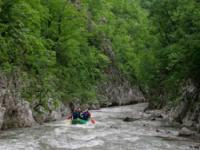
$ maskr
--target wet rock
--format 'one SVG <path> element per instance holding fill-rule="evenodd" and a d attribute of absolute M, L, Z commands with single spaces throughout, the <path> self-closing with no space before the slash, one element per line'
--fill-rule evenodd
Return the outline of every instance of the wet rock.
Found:
<path fill-rule="evenodd" d="M 167 134 L 171 134 L 171 131 L 166 131 Z"/>
<path fill-rule="evenodd" d="M 111 125 L 110 128 L 117 129 L 119 128 L 115 125 Z"/>
<path fill-rule="evenodd" d="M 131 118 L 127 117 L 122 120 L 125 122 L 131 122 L 141 119 L 139 118 Z"/>
<path fill-rule="evenodd" d="M 200 149 L 200 146 L 194 146 L 195 149 Z"/>
<path fill-rule="evenodd" d="M 160 119 L 164 118 L 162 112 L 158 110 L 154 110 L 156 111 L 152 111 L 151 114 L 152 112 L 151 117 L 156 118 L 162 118 Z"/>
<path fill-rule="evenodd" d="M 161 130 L 157 129 L 156 128 L 156 132 L 161 132 Z"/>
<path fill-rule="evenodd" d="M 178 136 L 187 137 L 191 136 L 195 134 L 195 132 L 185 127 L 184 127 L 179 131 Z"/>
<path fill-rule="evenodd" d="M 158 120 L 162 120 L 166 118 L 166 114 L 163 114 L 165 113 L 161 110 L 145 110 L 145 114 L 148 114 L 146 115 L 147 117 L 148 118 L 152 121 Z"/>
<path fill-rule="evenodd" d="M 189 146 L 189 148 L 194 149 L 200 149 L 200 146 L 198 145 L 194 145 L 196 146 Z"/>

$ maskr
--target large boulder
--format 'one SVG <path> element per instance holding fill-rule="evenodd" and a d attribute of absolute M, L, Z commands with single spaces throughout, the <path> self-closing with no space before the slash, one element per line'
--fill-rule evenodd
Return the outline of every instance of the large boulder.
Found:
<path fill-rule="evenodd" d="M 30 127 L 36 123 L 33 117 L 31 107 L 30 109 L 29 103 L 25 101 L 20 101 L 22 102 L 16 102 L 18 103 L 14 106 L 13 107 L 9 107 L 9 109 L 6 109 L 4 117 L 3 127 L 4 129 L 7 128 L 11 128 L 26 127 Z"/>
<path fill-rule="evenodd" d="M 62 115 L 61 111 L 51 111 L 53 112 L 49 113 L 49 116 L 46 121 L 51 121 L 61 120 L 62 116 Z M 48 119 L 49 119 L 50 120 L 48 120 Z"/>
<path fill-rule="evenodd" d="M 70 104 L 63 104 L 65 103 L 61 104 L 60 109 L 59 107 L 61 114 L 61 116 L 64 117 L 70 114 L 71 113 L 71 109 L 69 105 Z"/>
<path fill-rule="evenodd" d="M 40 124 L 44 123 L 47 119 L 49 115 L 49 112 L 42 106 L 38 106 L 36 110 L 33 110 L 33 116 L 36 122 Z"/>
<path fill-rule="evenodd" d="M 185 127 L 183 127 L 179 132 L 178 136 L 187 137 L 192 136 L 196 133 L 195 132 Z"/>
<path fill-rule="evenodd" d="M 52 101 L 54 100 L 50 99 L 48 104 L 48 108 L 44 108 L 44 107 L 40 105 L 38 106 L 37 107 L 34 111 L 33 115 L 37 123 L 38 122 L 40 124 L 45 123 L 43 122 L 48 122 L 52 121 L 61 120 L 62 118 L 63 117 L 69 114 L 70 114 L 71 111 L 69 105 L 65 105 L 61 103 L 56 107 L 54 105 Z"/>

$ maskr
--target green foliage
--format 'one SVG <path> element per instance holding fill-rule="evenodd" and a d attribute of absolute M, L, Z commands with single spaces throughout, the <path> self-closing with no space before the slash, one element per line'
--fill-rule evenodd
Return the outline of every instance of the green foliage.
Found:
<path fill-rule="evenodd" d="M 149 18 L 155 27 L 154 33 L 160 44 L 157 44 L 157 48 L 153 50 L 154 56 L 156 60 L 157 69 L 151 69 L 154 71 L 147 71 L 148 76 L 154 76 L 152 83 L 148 84 L 148 87 L 152 87 L 152 91 L 160 91 L 157 89 L 162 89 L 158 95 L 165 95 L 167 101 L 171 100 L 176 101 L 176 97 L 178 97 L 179 92 L 178 90 L 183 82 L 189 78 L 193 80 L 199 85 L 199 76 L 200 71 L 199 66 L 200 66 L 199 59 L 200 55 L 199 50 L 200 46 L 199 42 L 200 38 L 200 24 L 199 20 L 200 16 L 199 0 L 193 0 L 189 1 L 185 0 L 161 0 L 163 1 L 155 0 L 149 0 L 145 2 L 141 0 L 141 4 L 150 12 Z"/>
<path fill-rule="evenodd" d="M 138 84 L 151 95 L 159 94 L 155 101 L 159 103 L 159 96 L 163 93 L 170 93 L 171 99 L 176 94 L 177 88 L 184 79 L 191 78 L 199 83 L 200 69 L 199 70 L 200 45 L 200 12 L 198 0 L 108 0 L 85 0 L 78 3 L 68 0 L 0 0 L 0 69 L 8 74 L 12 73 L 15 68 L 19 68 L 23 75 L 20 77 L 27 83 L 23 90 L 22 96 L 31 102 L 37 100 L 45 106 L 49 98 L 54 98 L 56 103 L 58 100 L 69 101 L 75 97 L 79 99 L 83 102 L 96 100 L 98 96 L 97 93 L 98 85 L 105 80 L 104 71 L 108 65 L 114 65 L 134 84 Z"/>

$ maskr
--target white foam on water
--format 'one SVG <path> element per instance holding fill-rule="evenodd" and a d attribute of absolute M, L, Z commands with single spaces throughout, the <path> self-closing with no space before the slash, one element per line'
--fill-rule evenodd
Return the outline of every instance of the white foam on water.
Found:
<path fill-rule="evenodd" d="M 39 146 L 38 141 L 28 138 L 26 139 L 23 140 L 23 141 L 16 139 L 10 140 L 7 142 L 6 142 L 1 143 L 0 141 L 0 150 L 25 150 L 23 149 L 30 150 L 39 150 Z"/>
<path fill-rule="evenodd" d="M 93 140 L 86 143 L 84 143 L 77 145 L 71 145 L 70 149 L 71 148 L 72 149 L 76 149 L 84 147 L 91 147 L 100 146 L 104 145 L 104 141 L 100 140 Z"/>
<path fill-rule="evenodd" d="M 70 137 L 75 140 L 77 140 L 86 141 L 95 139 L 97 136 L 97 135 L 92 134 L 90 135 L 80 135 L 82 136 L 78 135 L 71 135 Z"/>
<path fill-rule="evenodd" d="M 60 121 L 58 122 L 53 124 L 51 123 L 47 123 L 42 126 L 56 127 L 64 127 L 71 126 L 71 121 L 69 120 L 62 120 L 64 121 Z"/>
<path fill-rule="evenodd" d="M 141 138 L 137 137 L 131 137 L 129 138 L 124 138 L 124 140 L 126 140 L 130 142 L 135 142 L 139 140 Z"/>
<path fill-rule="evenodd" d="M 55 130 L 54 128 L 54 133 L 53 134 L 57 136 L 67 132 L 68 130 L 68 128 L 56 128 Z"/>
<path fill-rule="evenodd" d="M 50 139 L 52 140 L 48 140 L 46 144 L 47 144 L 56 149 L 56 148 L 61 149 L 75 149 L 84 148 L 84 147 L 86 148 L 98 146 L 104 145 L 104 142 L 101 140 L 97 140 L 83 141 L 79 141 L 67 142 L 64 140 L 60 140 L 58 141 L 54 139 Z"/>
<path fill-rule="evenodd" d="M 114 133 L 111 131 L 105 132 L 93 130 L 91 131 L 90 131 L 86 133 L 80 132 L 79 134 L 78 132 L 72 133 L 75 131 L 71 132 L 71 134 L 68 133 L 70 138 L 76 141 L 86 141 L 93 140 L 97 138 L 105 137 L 110 135 Z"/>
<path fill-rule="evenodd" d="M 96 128 L 95 127 L 95 125 L 88 123 L 87 124 L 83 124 L 71 125 L 71 127 L 76 128 L 90 129 Z"/>

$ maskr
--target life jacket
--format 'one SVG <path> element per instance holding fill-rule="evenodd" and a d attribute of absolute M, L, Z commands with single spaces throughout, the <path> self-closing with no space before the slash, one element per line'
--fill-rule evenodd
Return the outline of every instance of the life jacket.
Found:
<path fill-rule="evenodd" d="M 81 116 L 81 119 L 86 120 L 88 120 L 91 116 L 90 112 L 88 111 L 84 112 L 83 112 Z"/>
<path fill-rule="evenodd" d="M 77 119 L 80 118 L 80 112 L 76 111 L 72 113 L 72 115 L 73 119 Z"/>

